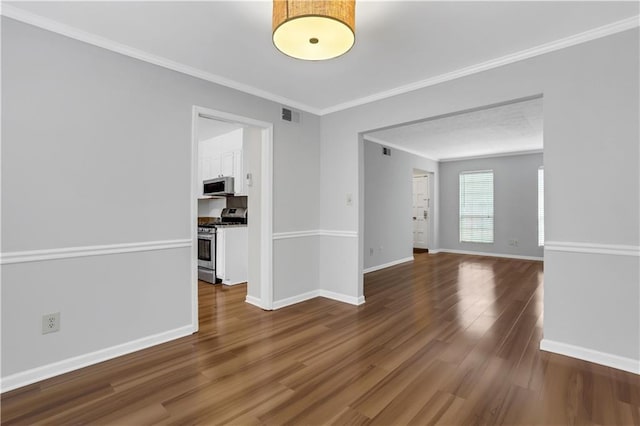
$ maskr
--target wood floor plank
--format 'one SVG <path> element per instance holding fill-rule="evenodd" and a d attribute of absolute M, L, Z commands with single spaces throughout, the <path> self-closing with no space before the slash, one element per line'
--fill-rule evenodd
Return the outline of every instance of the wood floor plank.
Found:
<path fill-rule="evenodd" d="M 1 421 L 3 425 L 65 424 L 157 425 L 210 424 L 257 425 L 261 424 L 446 425 L 504 424 L 551 425 L 569 424 L 640 425 L 640 379 L 636 375 L 538 350 L 543 326 L 543 270 L 541 262 L 465 255 L 417 253 L 414 261 L 365 275 L 365 304 L 358 307 L 319 297 L 269 313 L 244 302 L 246 285 L 228 287 L 199 282 L 199 333 L 11 391 L 1 395 Z"/>

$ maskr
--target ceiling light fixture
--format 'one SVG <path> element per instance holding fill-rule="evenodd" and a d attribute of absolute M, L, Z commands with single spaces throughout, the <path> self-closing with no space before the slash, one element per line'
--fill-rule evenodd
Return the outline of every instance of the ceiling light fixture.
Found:
<path fill-rule="evenodd" d="M 305 60 L 324 60 L 337 57 L 349 51 L 355 42 L 355 0 L 273 0 L 273 42 L 277 49 L 288 56 Z"/>

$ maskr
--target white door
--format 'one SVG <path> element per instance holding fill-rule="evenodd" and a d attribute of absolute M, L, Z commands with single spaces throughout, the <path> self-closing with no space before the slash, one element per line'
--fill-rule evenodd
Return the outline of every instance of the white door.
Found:
<path fill-rule="evenodd" d="M 429 200 L 429 191 L 428 176 L 422 176 L 418 177 L 414 177 L 413 184 L 413 234 L 414 248 L 428 249 L 427 231 L 428 229 L 430 198 Z"/>

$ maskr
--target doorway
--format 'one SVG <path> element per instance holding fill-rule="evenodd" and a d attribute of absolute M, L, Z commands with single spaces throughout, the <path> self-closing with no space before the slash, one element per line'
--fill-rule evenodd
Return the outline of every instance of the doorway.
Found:
<path fill-rule="evenodd" d="M 430 185 L 432 179 L 427 172 L 413 168 L 412 207 L 412 217 L 413 245 L 414 251 L 421 252 L 428 251 L 430 238 L 431 207 L 432 203 Z"/>
<path fill-rule="evenodd" d="M 210 120 L 217 124 L 213 127 L 243 130 L 243 152 L 247 153 L 242 169 L 242 173 L 237 176 L 238 185 L 246 194 L 247 210 L 251 212 L 251 219 L 247 220 L 248 263 L 247 274 L 247 293 L 244 301 L 266 310 L 271 310 L 273 301 L 272 274 L 272 209 L 273 143 L 272 139 L 273 124 L 206 108 L 193 107 L 192 118 L 191 216 L 190 225 L 193 243 L 191 257 L 192 269 L 192 323 L 195 333 L 198 329 L 198 218 L 204 209 L 198 203 L 198 198 L 202 196 L 202 177 L 201 172 L 203 160 L 199 154 L 199 143 Z M 216 211 L 212 208 L 206 211 Z"/>

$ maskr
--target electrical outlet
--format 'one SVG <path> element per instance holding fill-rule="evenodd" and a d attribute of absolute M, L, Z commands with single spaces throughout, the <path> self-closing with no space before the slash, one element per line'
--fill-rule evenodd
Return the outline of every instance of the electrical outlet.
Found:
<path fill-rule="evenodd" d="M 516 239 L 511 239 L 508 241 L 508 245 L 511 246 L 516 246 L 517 248 L 518 244 L 518 240 Z"/>
<path fill-rule="evenodd" d="M 353 204 L 353 198 L 351 193 L 347 193 L 346 196 L 346 205 L 348 206 L 352 206 Z"/>
<path fill-rule="evenodd" d="M 370 256 L 373 256 L 374 252 L 374 249 L 372 248 L 371 247 L 369 253 L 370 251 Z"/>
<path fill-rule="evenodd" d="M 46 334 L 59 331 L 60 329 L 60 314 L 58 311 L 57 313 L 47 314 L 42 316 L 42 334 Z"/>

